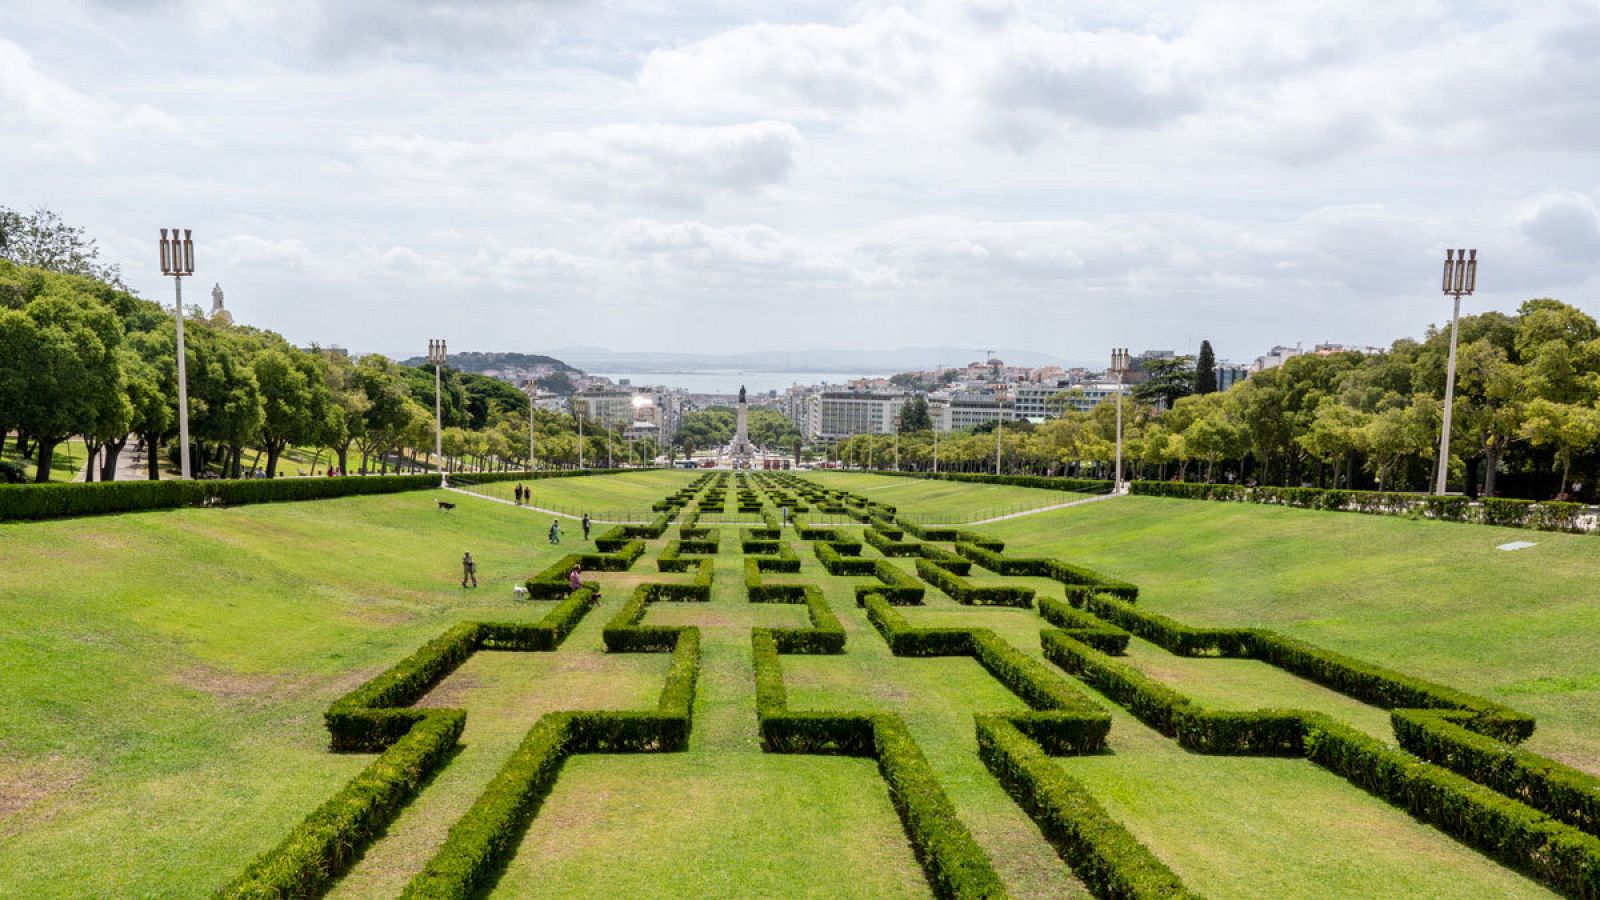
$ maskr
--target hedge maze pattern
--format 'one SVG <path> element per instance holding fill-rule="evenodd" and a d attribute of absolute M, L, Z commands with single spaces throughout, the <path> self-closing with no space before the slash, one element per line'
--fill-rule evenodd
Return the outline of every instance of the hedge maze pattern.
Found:
<path fill-rule="evenodd" d="M 785 473 L 707 474 L 656 504 L 658 519 L 646 525 L 617 526 L 596 537 L 596 552 L 569 554 L 527 580 L 530 597 L 553 604 L 535 623 L 460 623 L 332 705 L 325 716 L 333 751 L 378 754 L 371 764 L 223 890 L 226 896 L 308 896 L 322 893 L 410 802 L 433 771 L 447 762 L 465 724 L 465 711 L 413 705 L 477 651 L 553 652 L 600 600 L 594 588 L 568 592 L 567 572 L 575 562 L 589 572 L 632 570 L 657 540 L 656 569 L 678 579 L 637 584 L 603 628 L 608 653 L 670 653 L 671 662 L 655 708 L 631 711 L 563 710 L 542 717 L 404 892 L 407 897 L 462 897 L 491 889 L 571 754 L 687 750 L 700 656 L 698 627 L 649 625 L 650 604 L 710 602 L 717 554 L 742 553 L 745 595 L 750 603 L 804 605 L 809 626 L 750 630 L 760 748 L 774 754 L 837 754 L 874 760 L 932 892 L 944 897 L 1000 897 L 1007 887 L 953 805 L 904 721 L 897 714 L 790 708 L 783 673 L 784 654 L 848 654 L 845 630 L 820 586 L 782 578 L 802 571 L 801 541 L 829 574 L 851 577 L 855 603 L 896 657 L 970 657 L 1027 706 L 1026 711 L 974 715 L 978 751 L 984 765 L 1083 883 L 1102 897 L 1193 897 L 1178 875 L 1107 813 L 1091 792 L 1051 758 L 1103 752 L 1112 715 L 1077 683 L 1082 683 L 1194 754 L 1299 756 L 1570 897 L 1600 897 L 1600 780 L 1516 747 L 1534 731 L 1533 718 L 1483 698 L 1331 652 L 1266 630 L 1196 628 L 1139 607 L 1137 586 L 1061 560 L 1007 555 L 1003 542 L 959 528 L 923 528 L 896 518 L 895 509 Z M 1231 711 L 1209 708 L 1119 659 L 1134 636 L 1177 656 L 1254 659 L 1390 712 L 1397 748 L 1316 711 L 1294 710 Z M 915 627 L 901 609 L 923 604 L 931 588 L 962 604 L 1033 609 L 1041 619 L 1042 663 L 984 627 Z M 1050 579 L 1062 585 L 1059 599 L 1030 587 L 974 581 L 975 572 Z M 848 516 L 856 525 L 828 527 L 808 522 L 811 511 Z M 703 512 L 745 518 L 741 526 L 701 527 Z M 890 559 L 907 558 L 915 577 Z"/>

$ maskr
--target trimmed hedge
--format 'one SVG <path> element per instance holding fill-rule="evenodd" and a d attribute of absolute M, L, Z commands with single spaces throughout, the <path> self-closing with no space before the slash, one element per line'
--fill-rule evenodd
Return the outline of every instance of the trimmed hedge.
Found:
<path fill-rule="evenodd" d="M 920 576 L 960 603 L 967 605 L 981 605 L 1032 608 L 1035 592 L 1031 587 L 983 586 L 974 585 L 928 559 L 918 558 L 914 561 Z"/>
<path fill-rule="evenodd" d="M 813 544 L 814 553 L 827 572 L 834 575 L 874 575 L 874 561 L 863 557 L 842 555 L 848 552 L 859 552 L 860 545 L 835 542 L 818 541 Z"/>
<path fill-rule="evenodd" d="M 1003 541 L 970 530 L 952 527 L 926 527 L 898 518 L 897 523 L 908 533 L 924 541 L 953 542 L 966 542 L 996 553 L 1002 552 L 1006 547 Z"/>
<path fill-rule="evenodd" d="M 1006 557 L 979 544 L 958 540 L 954 545 L 956 553 L 1000 575 L 1041 577 L 1053 579 L 1069 587 L 1086 586 L 1131 600 L 1138 598 L 1138 588 L 1130 583 L 1110 578 L 1092 570 L 1050 558 L 1024 558 Z"/>
<path fill-rule="evenodd" d="M 961 822 L 932 769 L 901 720 L 895 715 L 867 715 L 827 711 L 799 713 L 789 711 L 778 656 L 779 648 L 771 631 L 756 628 L 752 634 L 752 650 L 757 682 L 757 709 L 764 749 L 768 752 L 840 754 L 875 757 L 907 836 L 936 896 L 954 898 L 985 898 L 1006 896 L 1005 889 L 986 854 Z"/>
<path fill-rule="evenodd" d="M 571 553 L 560 558 L 525 583 L 529 597 L 533 599 L 552 599 L 566 596 L 569 591 L 569 573 L 574 564 L 579 565 L 585 571 L 626 571 L 646 552 L 643 540 L 631 540 L 615 553 Z"/>
<path fill-rule="evenodd" d="M 667 652 L 672 650 L 686 626 L 642 626 L 638 624 L 644 618 L 649 602 L 710 602 L 714 568 L 710 559 L 702 561 L 700 570 L 694 582 L 689 584 L 646 583 L 636 586 L 629 598 L 605 626 L 602 633 L 608 652 Z"/>
<path fill-rule="evenodd" d="M 1110 493 L 1114 483 L 1109 480 L 1073 478 L 1061 476 L 1001 475 L 977 473 L 913 472 L 874 469 L 873 474 L 931 480 L 1008 485 L 1060 491 L 1097 494 Z"/>
<path fill-rule="evenodd" d="M 0 485 L 0 521 L 45 519 L 210 505 L 235 506 L 262 503 L 313 500 L 438 488 L 441 476 L 436 472 L 423 474 L 257 479 L 180 480 Z M 452 474 L 451 478 L 461 484 L 514 480 L 534 480 L 606 474 L 609 470 L 554 470 L 531 472 L 471 473 Z"/>
<path fill-rule="evenodd" d="M 838 654 L 844 651 L 846 635 L 841 624 L 828 605 L 820 589 L 810 585 L 748 585 L 750 602 L 785 603 L 803 603 L 806 607 L 811 624 L 810 628 L 770 628 L 760 629 L 772 637 L 778 652 L 797 654 Z"/>
<path fill-rule="evenodd" d="M 1157 497 L 1280 505 L 1306 509 L 1409 516 L 1446 521 L 1580 533 L 1588 530 L 1579 522 L 1591 509 L 1579 503 L 1492 498 L 1485 498 L 1476 503 L 1459 496 L 1440 496 L 1397 492 L 1335 490 L 1328 489 L 1171 482 L 1134 481 L 1130 483 L 1130 493 Z"/>
<path fill-rule="evenodd" d="M 1085 607 L 1096 616 L 1158 645 L 1176 655 L 1195 656 L 1251 657 L 1255 633 L 1247 629 L 1196 628 L 1162 615 L 1145 611 L 1118 597 L 1091 590 L 1068 591 L 1067 598 L 1075 606 Z"/>
<path fill-rule="evenodd" d="M 1086 613 L 1074 609 L 1067 602 L 1047 596 L 1040 596 L 1038 600 L 1038 610 L 1041 617 L 1062 630 L 1071 637 L 1109 655 L 1124 655 L 1131 635 L 1125 630 Z"/>
<path fill-rule="evenodd" d="M 1573 897 L 1600 897 L 1600 840 L 1446 769 L 1425 762 L 1320 714 L 1306 713 L 1306 755 L 1314 762 L 1488 854 Z"/>
<path fill-rule="evenodd" d="M 412 728 L 327 801 L 294 828 L 284 840 L 252 862 L 239 877 L 218 891 L 219 898 L 320 896 L 409 803 L 438 766 L 450 756 L 464 727 L 467 713 L 456 709 L 437 709 L 417 720 Z"/>
<path fill-rule="evenodd" d="M 1395 709 L 1390 716 L 1399 745 L 1414 755 L 1484 785 L 1592 835 L 1600 836 L 1600 778 L 1556 761 L 1497 741 L 1462 726 L 1474 717 L 1471 712 L 1409 709 Z"/>
<path fill-rule="evenodd" d="M 980 757 L 1014 800 L 1030 815 L 1078 877 L 1098 896 L 1122 898 L 1196 898 L 1175 874 L 1119 823 L 1110 817 L 1088 789 L 1071 776 L 1003 715 L 978 715 L 976 723 Z"/>
<path fill-rule="evenodd" d="M 863 537 L 866 543 L 872 546 L 885 556 L 898 557 L 911 557 L 921 555 L 920 547 L 926 546 L 919 542 L 901 541 L 893 535 L 903 534 L 903 531 L 896 529 L 892 534 L 870 525 L 863 529 Z"/>

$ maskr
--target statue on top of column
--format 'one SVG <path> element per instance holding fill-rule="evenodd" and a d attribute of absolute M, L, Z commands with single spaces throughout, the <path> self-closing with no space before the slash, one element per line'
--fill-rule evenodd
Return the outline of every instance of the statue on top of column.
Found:
<path fill-rule="evenodd" d="M 746 394 L 746 389 L 742 384 L 738 396 L 738 403 L 743 404 L 747 403 Z"/>

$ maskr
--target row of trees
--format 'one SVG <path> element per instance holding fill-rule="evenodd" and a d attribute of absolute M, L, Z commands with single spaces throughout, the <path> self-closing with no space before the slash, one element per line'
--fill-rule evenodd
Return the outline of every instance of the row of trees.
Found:
<path fill-rule="evenodd" d="M 1131 389 L 1124 410 L 1124 455 L 1133 477 L 1395 490 L 1426 490 L 1435 475 L 1449 332 L 1435 328 L 1421 341 L 1400 339 L 1384 354 L 1343 353 L 1299 356 L 1219 393 L 1196 387 L 1172 398 Z M 1600 328 L 1592 317 L 1556 299 L 1527 300 L 1515 314 L 1486 313 L 1461 320 L 1449 481 L 1466 492 L 1543 499 L 1566 494 L 1589 498 L 1600 463 Z M 1115 457 L 1115 405 L 1108 400 L 1087 412 L 1068 412 L 1043 424 L 1007 423 L 1000 439 L 1001 469 L 1008 472 L 1104 477 Z M 951 471 L 993 471 L 997 437 L 988 429 L 939 436 L 939 467 Z M 862 436 L 839 443 L 828 455 L 850 464 L 893 465 L 893 435 Z M 925 470 L 932 467 L 932 432 L 916 431 L 899 436 L 900 467 Z M 1189 369 L 1196 382 L 1205 366 Z"/>
<path fill-rule="evenodd" d="M 55 449 L 68 438 L 81 437 L 100 464 L 85 472 L 87 480 L 115 478 L 120 455 L 132 439 L 146 447 L 148 478 L 159 478 L 160 447 L 173 445 L 177 431 L 175 325 L 166 310 L 90 274 L 71 274 L 0 260 L 0 452 L 14 431 L 17 454 L 36 460 L 35 480 L 48 481 Z M 433 371 L 403 366 L 376 354 L 353 362 L 342 354 L 296 348 L 274 332 L 206 320 L 191 308 L 185 322 L 191 443 L 197 473 L 237 477 L 248 468 L 275 477 L 284 453 L 293 446 L 315 451 L 313 470 L 324 452 L 348 473 L 352 449 L 360 454 L 360 471 L 432 468 L 434 382 Z M 513 387 L 490 378 L 446 369 L 441 402 L 447 466 L 501 468 L 529 463 L 527 397 Z M 535 414 L 534 429 L 541 462 L 575 464 L 579 453 L 574 421 L 565 414 L 541 410 Z M 621 436 L 591 423 L 585 426 L 584 460 L 598 464 L 620 456 Z M 13 227 L 9 247 L 17 248 Z"/>

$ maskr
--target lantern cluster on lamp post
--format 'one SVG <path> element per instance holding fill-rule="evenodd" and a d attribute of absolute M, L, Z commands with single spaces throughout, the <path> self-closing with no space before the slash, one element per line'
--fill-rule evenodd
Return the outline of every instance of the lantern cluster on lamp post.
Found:
<path fill-rule="evenodd" d="M 171 229 L 162 229 L 159 245 L 162 275 L 174 277 L 178 407 L 181 477 L 186 480 L 192 477 L 190 457 L 184 316 L 182 304 L 181 278 L 194 275 L 194 252 L 191 230 L 183 228 L 181 239 L 177 228 Z"/>
<path fill-rule="evenodd" d="M 1476 249 L 1447 250 L 1442 281 L 1443 293 L 1453 297 L 1453 308 L 1444 397 L 1443 416 L 1435 490 L 1436 495 L 1445 495 L 1448 474 L 1458 331 L 1461 297 L 1472 294 L 1475 288 L 1476 264 Z"/>
<path fill-rule="evenodd" d="M 1110 370 L 1116 375 L 1117 383 L 1116 410 L 1116 445 L 1114 487 L 1114 492 L 1120 492 L 1123 487 L 1123 392 L 1126 373 L 1130 364 L 1130 356 L 1128 348 L 1113 348 Z"/>
<path fill-rule="evenodd" d="M 429 341 L 428 361 L 435 366 L 436 374 L 435 407 L 436 419 L 435 442 L 435 454 L 441 477 L 441 487 L 448 487 L 448 480 L 442 450 L 442 405 L 441 401 L 442 367 L 448 360 L 446 341 L 442 339 Z"/>

